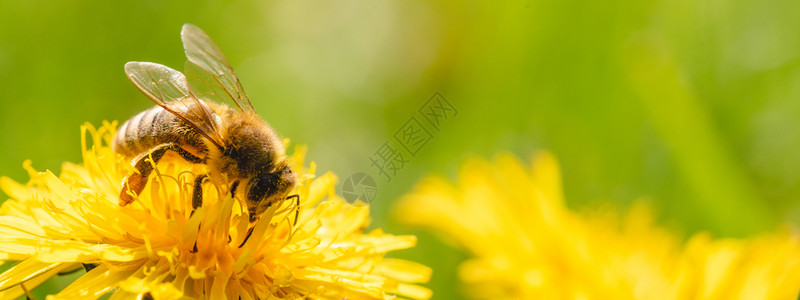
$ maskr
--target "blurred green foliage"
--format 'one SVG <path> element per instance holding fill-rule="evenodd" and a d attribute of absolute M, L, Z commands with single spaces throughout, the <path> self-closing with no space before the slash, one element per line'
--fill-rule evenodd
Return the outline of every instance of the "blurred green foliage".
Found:
<path fill-rule="evenodd" d="M 707 230 L 718 236 L 744 236 L 800 220 L 800 36 L 800 2 L 784 0 L 750 1 L 508 1 L 504 2 L 307 0 L 175 2 L 157 1 L 2 1 L 0 10 L 0 174 L 26 182 L 22 161 L 31 158 L 36 168 L 58 170 L 63 161 L 80 161 L 79 124 L 125 119 L 152 105 L 124 76 L 121 66 L 130 60 L 153 61 L 181 69 L 184 61 L 179 36 L 180 25 L 187 22 L 201 26 L 220 45 L 237 71 L 257 110 L 284 136 L 309 147 L 309 156 L 322 171 L 333 170 L 342 179 L 353 172 L 371 172 L 380 183 L 373 206 L 373 224 L 393 233 L 420 234 L 419 247 L 396 254 L 434 267 L 431 285 L 438 299 L 458 298 L 457 264 L 467 256 L 421 230 L 406 228 L 390 213 L 391 205 L 425 174 L 440 173 L 453 178 L 462 159 L 509 151 L 526 160 L 538 149 L 550 150 L 561 160 L 568 204 L 577 209 L 586 204 L 614 203 L 621 207 L 641 197 L 653 203 L 665 225 L 685 233 Z M 377 175 L 368 159 L 437 90 L 460 111 L 389 183 Z M 39 296 L 64 286 L 64 279 L 50 282 L 35 292 Z"/>

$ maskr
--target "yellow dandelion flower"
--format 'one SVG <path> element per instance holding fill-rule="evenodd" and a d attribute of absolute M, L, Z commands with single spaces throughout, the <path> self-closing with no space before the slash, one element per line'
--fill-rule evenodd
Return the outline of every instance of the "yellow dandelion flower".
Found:
<path fill-rule="evenodd" d="M 83 127 L 83 164 L 64 163 L 60 177 L 49 172 L 35 172 L 26 161 L 31 180 L 24 185 L 2 177 L 0 185 L 10 197 L 0 208 L 0 262 L 20 261 L 0 276 L 0 300 L 20 296 L 55 274 L 77 268 L 84 264 L 95 267 L 49 299 L 97 298 L 111 292 L 111 299 L 129 299 L 147 297 L 158 299 L 208 298 L 213 299 L 383 299 L 398 296 L 419 299 L 429 298 L 432 292 L 414 283 L 427 282 L 431 272 L 429 268 L 409 261 L 385 258 L 386 252 L 415 246 L 415 236 L 394 236 L 377 229 L 370 232 L 363 231 L 369 222 L 369 208 L 365 205 L 351 205 L 334 194 L 335 177 L 331 172 L 315 178 L 315 164 L 303 168 L 305 148 L 297 147 L 292 157 L 300 181 L 294 193 L 300 194 L 299 221 L 294 222 L 296 205 L 287 202 L 275 210 L 272 218 L 263 218 L 255 223 L 250 237 L 245 239 L 249 224 L 247 209 L 223 190 L 225 185 L 205 184 L 203 206 L 191 212 L 191 187 L 194 176 L 204 167 L 175 160 L 163 160 L 136 202 L 124 207 L 118 206 L 120 181 L 132 170 L 130 162 L 113 153 L 109 147 L 116 125 L 107 123 L 97 130 L 89 124 Z"/>
<path fill-rule="evenodd" d="M 532 172 L 511 155 L 502 155 L 493 163 L 477 160 L 469 161 L 461 170 L 457 185 L 437 177 L 424 179 L 414 191 L 401 201 L 396 211 L 406 222 L 431 228 L 451 242 L 463 246 L 473 257 L 460 265 L 459 277 L 467 286 L 466 293 L 475 299 L 796 299 L 800 285 L 800 238 L 787 230 L 747 239 L 712 239 L 708 234 L 700 233 L 690 237 L 684 245 L 675 234 L 654 225 L 649 209 L 643 204 L 634 205 L 623 217 L 608 209 L 576 214 L 564 206 L 558 164 L 551 155 L 543 153 L 535 156 Z"/>

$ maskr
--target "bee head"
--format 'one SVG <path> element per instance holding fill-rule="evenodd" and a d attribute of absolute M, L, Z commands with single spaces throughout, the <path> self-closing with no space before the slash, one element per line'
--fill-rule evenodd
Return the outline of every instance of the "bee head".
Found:
<path fill-rule="evenodd" d="M 275 167 L 274 171 L 260 174 L 248 182 L 246 189 L 246 200 L 250 216 L 250 221 L 253 222 L 259 216 L 272 206 L 280 205 L 281 202 L 286 199 L 288 195 L 294 187 L 297 179 L 290 166 L 284 160 Z"/>

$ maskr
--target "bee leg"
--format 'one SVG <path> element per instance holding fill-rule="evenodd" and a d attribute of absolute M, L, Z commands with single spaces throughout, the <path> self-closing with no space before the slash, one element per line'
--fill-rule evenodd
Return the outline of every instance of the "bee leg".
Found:
<path fill-rule="evenodd" d="M 187 161 L 194 163 L 202 163 L 204 160 L 192 154 L 174 143 L 167 143 L 156 146 L 147 153 L 141 155 L 135 159 L 135 172 L 125 177 L 123 181 L 119 204 L 121 206 L 125 206 L 134 201 L 133 195 L 139 195 L 144 188 L 150 175 L 153 170 L 153 165 L 158 163 L 167 151 L 174 151 Z M 152 157 L 152 163 L 148 160 Z"/>
<path fill-rule="evenodd" d="M 288 200 L 294 198 L 295 198 L 296 202 L 296 209 L 294 221 L 294 225 L 297 225 L 297 220 L 298 222 L 300 203 L 300 199 L 299 195 L 295 194 L 296 195 L 291 195 L 286 198 L 286 200 Z"/>
<path fill-rule="evenodd" d="M 194 211 L 202 205 L 203 196 L 202 183 L 208 176 L 204 174 L 196 177 L 194 184 L 192 196 L 192 215 Z"/>
<path fill-rule="evenodd" d="M 203 175 L 197 176 L 194 183 L 192 197 L 192 210 L 190 216 L 194 215 L 195 210 L 201 206 L 202 206 L 202 200 L 203 196 L 202 183 L 207 177 L 204 173 Z M 195 241 L 191 253 L 196 253 L 198 250 L 197 245 L 197 241 Z"/>

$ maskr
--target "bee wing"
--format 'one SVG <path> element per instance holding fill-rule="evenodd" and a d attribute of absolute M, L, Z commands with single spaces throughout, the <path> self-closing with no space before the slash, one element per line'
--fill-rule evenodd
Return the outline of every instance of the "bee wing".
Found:
<path fill-rule="evenodd" d="M 148 62 L 127 62 L 124 68 L 128 77 L 140 91 L 161 107 L 185 121 L 222 150 L 224 143 L 219 133 L 216 118 L 209 107 L 195 96 L 188 86 L 185 76 L 180 72 L 160 64 Z"/>
<path fill-rule="evenodd" d="M 186 24 L 182 26 L 181 36 L 185 52 L 188 59 L 185 65 L 185 71 L 193 92 L 202 98 L 219 100 L 225 102 L 232 102 L 242 111 L 255 111 L 232 67 L 217 45 L 199 28 L 191 24 Z"/>

